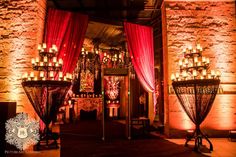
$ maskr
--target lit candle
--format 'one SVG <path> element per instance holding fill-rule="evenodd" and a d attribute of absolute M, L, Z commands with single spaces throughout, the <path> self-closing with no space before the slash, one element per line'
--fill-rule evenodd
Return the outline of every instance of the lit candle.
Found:
<path fill-rule="evenodd" d="M 208 79 L 212 79 L 211 74 L 208 74 Z"/>
<path fill-rule="evenodd" d="M 40 71 L 40 78 L 43 78 L 44 76 L 44 71 Z"/>
<path fill-rule="evenodd" d="M 198 57 L 194 57 L 194 62 L 197 63 L 198 61 Z"/>
<path fill-rule="evenodd" d="M 59 72 L 59 78 L 62 78 L 63 77 L 63 73 L 61 72 Z"/>
<path fill-rule="evenodd" d="M 182 60 L 179 60 L 179 66 L 182 66 L 183 64 Z"/>
<path fill-rule="evenodd" d="M 31 81 L 31 77 L 28 77 L 27 80 L 30 81 Z"/>
<path fill-rule="evenodd" d="M 188 64 L 188 60 L 187 57 L 184 61 L 186 65 Z"/>
<path fill-rule="evenodd" d="M 63 63 L 63 61 L 60 57 L 59 62 L 59 64 L 62 65 Z"/>
<path fill-rule="evenodd" d="M 171 80 L 174 81 L 175 79 L 175 74 L 171 74 Z"/>
<path fill-rule="evenodd" d="M 205 63 L 206 62 L 206 58 L 204 57 L 202 57 L 202 62 Z"/>
<path fill-rule="evenodd" d="M 196 53 L 196 49 L 193 49 L 193 53 Z"/>
<path fill-rule="evenodd" d="M 53 78 L 51 77 L 54 77 L 54 72 L 52 71 L 50 71 L 49 76 L 49 77 Z"/>
<path fill-rule="evenodd" d="M 24 80 L 25 79 L 28 77 L 28 73 L 26 71 L 23 76 Z"/>
<path fill-rule="evenodd" d="M 30 75 L 31 78 L 34 78 L 34 72 L 31 72 Z"/>
<path fill-rule="evenodd" d="M 86 55 L 88 55 L 88 51 L 86 51 Z"/>
<path fill-rule="evenodd" d="M 52 50 L 56 50 L 57 48 L 55 44 L 52 45 Z"/>
<path fill-rule="evenodd" d="M 51 48 L 49 48 L 49 53 L 52 53 L 53 51 L 53 49 Z"/>
<path fill-rule="evenodd" d="M 104 57 L 106 57 L 106 53 L 104 53 Z"/>
<path fill-rule="evenodd" d="M 208 75 L 207 74 L 206 69 L 203 69 L 202 74 L 204 76 Z"/>
<path fill-rule="evenodd" d="M 43 60 L 46 64 L 48 60 L 47 56 L 44 56 Z"/>
<path fill-rule="evenodd" d="M 190 51 L 192 50 L 192 46 L 191 44 L 188 48 Z"/>
<path fill-rule="evenodd" d="M 199 78 L 204 79 L 204 77 L 202 76 Z"/>
<path fill-rule="evenodd" d="M 197 71 L 195 70 L 193 70 L 193 76 L 196 77 L 197 75 Z"/>
<path fill-rule="evenodd" d="M 55 57 L 53 57 L 53 63 L 56 63 L 57 62 L 57 58 Z"/>
<path fill-rule="evenodd" d="M 41 44 L 38 44 L 38 50 L 40 51 L 42 49 Z"/>
<path fill-rule="evenodd" d="M 209 64 L 210 63 L 209 58 L 206 58 L 206 63 Z"/>
<path fill-rule="evenodd" d="M 44 77 L 41 79 L 44 81 L 47 79 Z"/>
<path fill-rule="evenodd" d="M 64 81 L 67 81 L 67 77 L 65 75 L 64 77 Z"/>
<path fill-rule="evenodd" d="M 48 65 L 49 66 L 50 66 L 51 68 L 52 64 L 50 61 Z"/>
<path fill-rule="evenodd" d="M 182 74 L 185 79 L 187 76 L 187 75 L 186 71 L 183 71 L 183 74 Z"/>
<path fill-rule="evenodd" d="M 32 58 L 31 62 L 34 66 L 35 62 L 35 60 L 36 59 Z"/>
<path fill-rule="evenodd" d="M 57 61 L 55 64 L 56 67 L 59 67 L 59 65 Z"/>
<path fill-rule="evenodd" d="M 98 54 L 98 50 L 96 50 L 95 53 Z"/>
<path fill-rule="evenodd" d="M 197 50 L 200 50 L 201 48 L 200 44 L 197 44 Z"/>
<path fill-rule="evenodd" d="M 34 81 L 37 81 L 38 80 L 36 75 L 34 78 Z"/>
<path fill-rule="evenodd" d="M 84 52 L 84 50 L 86 49 L 82 48 L 82 52 Z"/>
<path fill-rule="evenodd" d="M 40 62 L 40 66 L 43 66 L 45 64 L 42 62 Z"/>
<path fill-rule="evenodd" d="M 176 77 L 178 81 L 179 75 L 179 73 L 176 73 Z"/>
<path fill-rule="evenodd" d="M 214 77 L 215 75 L 215 71 L 213 70 L 211 70 L 211 76 Z"/>
<path fill-rule="evenodd" d="M 38 63 L 39 63 L 39 57 L 36 57 L 35 62 Z"/>
<path fill-rule="evenodd" d="M 198 62 L 197 65 L 200 66 L 201 66 L 201 62 Z"/>
<path fill-rule="evenodd" d="M 46 49 L 46 43 L 43 43 L 43 49 Z"/>
<path fill-rule="evenodd" d="M 221 73 L 218 69 L 216 72 L 216 76 L 219 77 L 221 76 Z"/>

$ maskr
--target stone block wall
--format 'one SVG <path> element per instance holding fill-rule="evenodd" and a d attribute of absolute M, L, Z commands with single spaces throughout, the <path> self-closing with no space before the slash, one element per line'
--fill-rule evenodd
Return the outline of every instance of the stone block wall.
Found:
<path fill-rule="evenodd" d="M 27 112 L 34 116 L 34 111 L 21 85 L 21 78 L 23 73 L 28 71 L 32 71 L 31 64 L 31 58 L 37 56 L 37 44 L 42 42 L 43 33 L 44 27 L 44 23 L 46 8 L 46 0 L 5 0 L 0 2 L 0 101 L 3 102 L 8 101 L 12 101 L 17 102 L 17 112 Z"/>
<path fill-rule="evenodd" d="M 210 69 L 216 69 L 220 70 L 222 74 L 221 79 L 221 87 L 225 93 L 217 95 L 211 111 L 202 126 L 211 136 L 223 136 L 228 133 L 222 131 L 236 129 L 236 63 L 236 12 L 235 14 L 236 6 L 235 1 L 231 0 L 224 1 L 224 0 L 216 1 L 212 0 L 186 1 L 172 0 L 174 1 L 165 1 L 164 3 L 166 23 L 165 24 L 167 38 L 166 41 L 166 48 L 164 52 L 167 56 L 165 62 L 168 64 L 164 64 L 164 69 L 166 69 L 166 76 L 168 76 L 168 80 L 166 83 L 165 88 L 169 88 L 171 85 L 170 75 L 178 70 L 178 58 L 183 57 L 182 50 L 190 45 L 194 47 L 197 42 L 201 44 L 203 48 L 203 56 L 206 56 L 210 58 L 211 65 Z M 165 106 L 165 115 L 166 119 L 164 124 L 169 127 L 167 131 L 168 135 L 174 137 L 181 137 L 186 132 L 184 130 L 194 128 L 192 123 L 182 109 L 175 95 L 174 94 L 166 93 L 165 98 L 169 101 Z"/>

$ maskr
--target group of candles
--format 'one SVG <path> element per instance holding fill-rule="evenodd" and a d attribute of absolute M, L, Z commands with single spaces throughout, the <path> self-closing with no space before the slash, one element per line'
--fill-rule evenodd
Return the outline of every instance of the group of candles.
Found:
<path fill-rule="evenodd" d="M 38 50 L 40 54 L 40 57 L 33 58 L 31 61 L 33 68 L 34 69 L 40 71 L 38 72 L 33 72 L 27 73 L 27 72 L 22 75 L 22 77 L 23 81 L 27 81 L 48 80 L 55 80 L 57 78 L 56 80 L 58 81 L 71 81 L 72 79 L 72 74 L 68 73 L 67 72 L 64 76 L 63 74 L 64 73 L 60 71 L 63 65 L 63 61 L 60 57 L 59 61 L 55 56 L 57 51 L 57 49 L 56 45 L 53 44 L 51 48 L 50 47 L 48 52 L 47 50 L 47 46 L 44 42 L 41 46 L 41 44 L 38 45 Z"/>
<path fill-rule="evenodd" d="M 29 73 L 25 72 L 22 77 L 23 81 L 32 81 L 45 80 L 43 81 L 47 80 L 51 80 L 64 81 L 71 81 L 73 77 L 72 74 L 68 73 L 66 73 L 63 77 L 63 72 L 59 72 L 58 71 L 58 76 L 56 80 L 55 77 L 57 73 L 57 72 L 51 71 L 49 72 L 49 76 L 45 76 L 47 75 L 46 72 L 42 71 L 40 71 L 36 73 L 32 72 Z"/>
<path fill-rule="evenodd" d="M 198 45 L 197 43 L 196 49 L 193 49 L 192 46 L 191 46 L 183 51 L 184 53 L 184 59 L 180 59 L 179 61 L 180 71 L 182 72 L 178 73 L 178 72 L 174 74 L 171 75 L 171 80 L 174 81 L 179 81 L 197 79 L 214 79 L 217 78 L 218 80 L 221 75 L 221 72 L 218 70 L 211 70 L 208 74 L 207 70 L 208 66 L 209 66 L 210 62 L 209 58 L 205 57 L 202 57 L 202 48 L 199 43 Z"/>
<path fill-rule="evenodd" d="M 34 58 L 36 59 L 32 58 L 31 62 L 34 68 L 35 67 L 44 67 L 46 66 L 51 67 L 55 66 L 56 67 L 62 67 L 63 65 L 63 60 L 61 58 L 58 60 L 57 61 L 57 57 L 53 57 L 51 62 L 50 59 L 46 56 L 45 55 L 42 59 L 42 61 L 40 61 L 39 57 Z"/>
<path fill-rule="evenodd" d="M 47 50 L 47 46 L 46 43 L 41 44 L 43 45 L 39 44 L 38 45 L 38 51 L 40 52 L 44 52 L 55 53 L 59 50 L 58 49 L 55 44 L 51 45 L 53 46 Z"/>

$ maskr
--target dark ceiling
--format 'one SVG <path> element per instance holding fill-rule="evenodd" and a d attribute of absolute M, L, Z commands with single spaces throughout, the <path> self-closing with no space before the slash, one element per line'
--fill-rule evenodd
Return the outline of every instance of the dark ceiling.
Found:
<path fill-rule="evenodd" d="M 100 45 L 105 48 L 110 47 L 120 47 L 124 40 L 123 31 L 123 21 L 127 21 L 144 25 L 152 25 L 152 22 L 154 19 L 161 18 L 161 13 L 160 8 L 163 0 L 48 0 L 47 3 L 48 8 L 55 8 L 63 10 L 74 11 L 83 13 L 89 15 L 89 20 L 90 20 L 86 34 L 86 38 L 85 44 L 90 44 L 93 39 L 98 39 L 104 44 Z"/>

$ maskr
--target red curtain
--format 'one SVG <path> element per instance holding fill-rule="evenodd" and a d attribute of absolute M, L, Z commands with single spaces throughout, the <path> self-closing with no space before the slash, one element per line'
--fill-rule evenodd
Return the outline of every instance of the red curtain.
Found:
<path fill-rule="evenodd" d="M 84 39 L 88 24 L 88 16 L 77 13 L 75 13 L 64 11 L 53 9 L 49 9 L 47 18 L 46 23 L 45 33 L 44 40 L 48 47 L 52 47 L 50 46 L 55 43 L 58 48 L 58 57 L 63 59 L 63 73 L 69 72 L 70 73 L 74 70 L 77 61 L 80 54 Z"/>
<path fill-rule="evenodd" d="M 128 48 L 135 71 L 140 82 L 144 89 L 148 92 L 155 92 L 155 85 L 154 64 L 154 54 L 153 35 L 153 31 L 152 27 L 144 26 L 127 22 L 124 22 L 124 28 L 127 40 Z M 156 100 L 154 94 L 154 104 L 156 104 L 155 102 Z"/>

